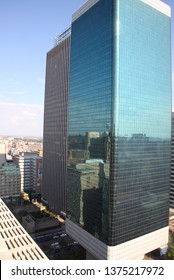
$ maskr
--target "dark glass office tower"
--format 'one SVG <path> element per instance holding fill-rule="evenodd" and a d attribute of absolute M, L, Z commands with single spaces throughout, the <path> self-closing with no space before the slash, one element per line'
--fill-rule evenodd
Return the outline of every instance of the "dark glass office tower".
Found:
<path fill-rule="evenodd" d="M 55 213 L 60 213 L 60 211 L 65 211 L 66 207 L 65 205 L 66 201 L 66 182 L 67 148 L 67 108 L 68 98 L 69 76 L 69 67 L 70 45 L 70 28 L 57 38 L 56 45 L 47 55 L 46 72 L 45 100 L 44 117 L 43 153 L 43 180 L 42 197 L 48 204 L 50 209 Z"/>
<path fill-rule="evenodd" d="M 171 58 L 170 25 L 170 8 L 160 0 L 90 0 L 73 15 L 71 43 L 68 136 L 67 206 L 67 232 L 98 259 L 116 259 L 137 258 L 141 255 L 166 244 L 168 239 L 168 221 L 170 178 L 171 105 Z"/>

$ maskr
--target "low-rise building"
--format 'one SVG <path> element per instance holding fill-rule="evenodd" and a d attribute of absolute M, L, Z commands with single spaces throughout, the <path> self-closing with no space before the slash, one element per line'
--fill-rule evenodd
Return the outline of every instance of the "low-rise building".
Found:
<path fill-rule="evenodd" d="M 22 225 L 28 233 L 34 233 L 35 231 L 35 220 L 34 222 L 33 218 L 29 215 L 22 217 Z"/>

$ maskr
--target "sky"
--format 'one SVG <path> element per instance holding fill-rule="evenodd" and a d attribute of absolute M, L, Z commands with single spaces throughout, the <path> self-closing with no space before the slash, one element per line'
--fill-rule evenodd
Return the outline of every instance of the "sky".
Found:
<path fill-rule="evenodd" d="M 46 53 L 53 48 L 54 40 L 55 36 L 61 33 L 70 25 L 72 14 L 82 5 L 87 1 L 85 0 L 32 0 L 28 1 L 20 0 L 0 0 L 0 36 L 1 40 L 0 49 L 0 135 L 19 136 L 34 136 L 43 137 L 43 131 L 44 97 L 45 85 Z M 163 2 L 170 5 L 173 11 L 172 20 L 172 68 L 173 86 L 174 84 L 174 0 L 163 0 Z M 173 108 L 174 106 L 174 86 L 173 88 Z"/>

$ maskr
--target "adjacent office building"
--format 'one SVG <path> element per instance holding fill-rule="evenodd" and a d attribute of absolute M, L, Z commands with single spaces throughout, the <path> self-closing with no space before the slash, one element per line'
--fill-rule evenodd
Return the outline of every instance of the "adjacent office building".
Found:
<path fill-rule="evenodd" d="M 37 153 L 23 152 L 19 155 L 15 156 L 13 156 L 13 161 L 20 170 L 21 178 L 21 191 L 29 191 L 34 190 L 36 189 L 37 179 L 37 160 L 38 156 Z"/>
<path fill-rule="evenodd" d="M 71 47 L 69 89 L 68 139 L 67 197 L 67 214 L 66 227 L 67 233 L 79 242 L 88 252 L 88 258 L 105 259 L 132 259 L 141 258 L 146 253 L 159 247 L 165 246 L 168 242 L 168 222 L 170 179 L 171 108 L 171 75 L 170 8 L 160 0 L 89 0 L 72 16 L 71 37 Z M 55 133 L 52 128 L 56 121 L 52 119 L 49 124 L 50 130 L 47 137 L 54 139 L 54 135 L 60 131 L 59 126 L 55 127 Z M 48 104 L 53 111 L 59 104 L 59 100 L 51 96 Z M 48 191 L 53 192 L 51 178 L 47 185 Z M 54 83 L 50 81 L 50 95 L 54 93 Z M 52 153 L 52 161 L 55 155 L 61 151 L 57 148 Z M 54 58 L 50 58 L 51 68 L 55 68 Z M 59 173 L 59 169 L 56 165 L 52 174 Z M 52 118 L 56 118 L 57 111 Z M 58 191 L 54 186 L 54 192 Z M 60 63 L 59 69 L 63 68 Z M 52 162 L 48 160 L 48 165 Z"/>
<path fill-rule="evenodd" d="M 20 195 L 21 187 L 21 180 L 20 169 L 16 167 L 16 165 L 12 162 L 7 162 L 1 166 L 3 167 L 1 168 L 0 169 L 0 197 L 14 196 L 18 196 Z"/>
<path fill-rule="evenodd" d="M 171 185 L 170 192 L 170 206 L 173 210 L 174 208 L 174 112 L 172 112 L 172 132 L 171 147 L 171 182 L 170 187 Z"/>
<path fill-rule="evenodd" d="M 43 178 L 42 195 L 43 199 L 48 205 L 51 211 L 55 213 L 60 213 L 61 211 L 65 211 L 66 195 L 66 182 L 67 148 L 67 106 L 68 98 L 69 76 L 69 64 L 70 42 L 70 29 L 68 29 L 55 39 L 55 47 L 47 53 L 46 74 L 45 97 L 44 120 L 43 154 Z"/>
<path fill-rule="evenodd" d="M 3 142 L 1 142 L 0 145 L 0 197 L 13 196 L 20 195 L 20 172 L 19 168 L 16 167 L 14 163 L 10 161 L 6 161 L 6 144 Z"/>

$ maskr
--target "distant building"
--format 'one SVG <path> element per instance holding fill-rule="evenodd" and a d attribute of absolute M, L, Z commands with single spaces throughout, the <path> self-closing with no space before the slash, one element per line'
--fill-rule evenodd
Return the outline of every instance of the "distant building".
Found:
<path fill-rule="evenodd" d="M 66 178 L 67 170 L 66 172 L 67 162 L 67 111 L 68 99 L 69 77 L 70 41 L 70 31 L 69 29 L 57 38 L 56 45 L 47 55 L 46 72 L 45 100 L 44 117 L 44 125 L 43 148 L 43 175 L 42 198 L 48 203 L 50 210 L 56 213 L 60 213 L 61 211 L 65 211 L 66 206 Z"/>
<path fill-rule="evenodd" d="M 29 215 L 22 217 L 22 225 L 26 230 L 29 233 L 40 232 L 42 230 L 49 230 L 53 228 L 58 227 L 60 223 L 59 222 L 58 220 L 52 217 L 48 217 L 38 218 L 34 218 L 32 214 L 29 214 Z"/>
<path fill-rule="evenodd" d="M 4 142 L 0 142 L 0 169 L 3 163 L 4 164 L 6 161 L 6 146 Z"/>
<path fill-rule="evenodd" d="M 48 260 L 48 259 L 44 253 L 20 224 L 5 204 L 2 200 L 1 198 L 0 201 L 0 218 L 1 216 L 0 230 L 1 234 L 0 235 L 0 259 L 3 260 Z"/>
<path fill-rule="evenodd" d="M 31 143 L 33 142 L 30 143 L 29 141 L 28 146 L 28 151 L 33 152 L 40 152 L 38 151 L 42 149 L 42 143 Z"/>
<path fill-rule="evenodd" d="M 43 157 L 43 150 L 39 150 L 38 153 L 39 157 Z"/>
<path fill-rule="evenodd" d="M 22 217 L 22 225 L 27 232 L 30 233 L 34 233 L 35 231 L 35 222 L 33 218 L 29 215 Z"/>
<path fill-rule="evenodd" d="M 37 153 L 31 152 L 32 153 L 26 152 L 24 152 L 19 155 L 13 156 L 13 160 L 16 165 L 20 170 L 21 176 L 21 191 L 27 191 L 34 190 L 36 189 L 37 181 L 37 160 L 38 156 Z"/>
<path fill-rule="evenodd" d="M 43 158 L 39 156 L 37 158 L 36 164 L 37 162 L 36 169 L 37 182 L 36 187 L 36 192 L 41 193 L 42 186 L 42 182 L 43 168 Z"/>
<path fill-rule="evenodd" d="M 174 208 L 174 112 L 172 112 L 172 132 L 171 147 L 171 183 L 170 187 L 171 185 L 170 192 L 170 206 L 173 210 Z"/>
<path fill-rule="evenodd" d="M 2 164 L 2 168 L 0 168 L 0 197 L 13 196 L 20 195 L 21 185 L 21 180 L 20 169 L 16 167 L 16 166 L 14 163 L 10 162 L 8 164 L 8 162 L 3 165 Z"/>

